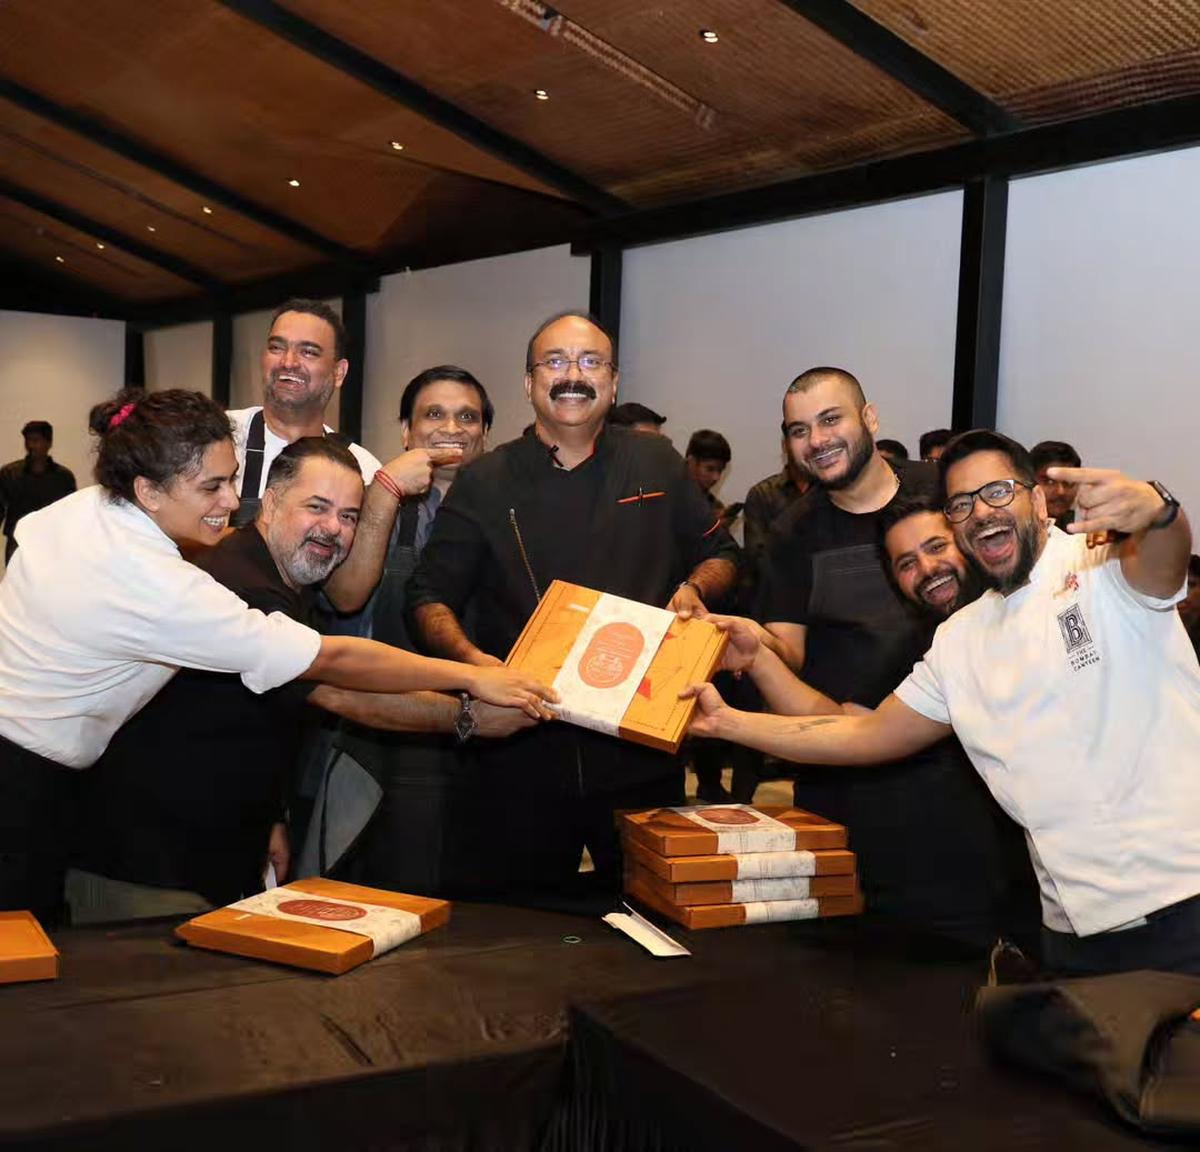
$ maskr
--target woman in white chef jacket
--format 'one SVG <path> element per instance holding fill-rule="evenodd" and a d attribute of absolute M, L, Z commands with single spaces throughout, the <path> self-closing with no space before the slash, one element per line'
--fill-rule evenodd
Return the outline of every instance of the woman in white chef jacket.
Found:
<path fill-rule="evenodd" d="M 89 425 L 98 438 L 96 484 L 24 518 L 16 531 L 17 550 L 0 587 L 0 909 L 28 908 L 53 923 L 60 911 L 63 873 L 71 839 L 78 774 L 98 759 L 115 731 L 183 666 L 239 674 L 247 687 L 259 693 L 299 677 L 367 691 L 456 690 L 542 718 L 548 688 L 504 668 L 485 668 L 422 657 L 368 640 L 323 636 L 280 613 L 261 614 L 180 556 L 179 544 L 216 544 L 238 504 L 234 483 L 237 470 L 230 424 L 221 408 L 200 394 L 175 390 L 144 395 L 130 391 L 92 409 Z M 164 749 L 163 771 L 171 771 L 170 749 Z"/>

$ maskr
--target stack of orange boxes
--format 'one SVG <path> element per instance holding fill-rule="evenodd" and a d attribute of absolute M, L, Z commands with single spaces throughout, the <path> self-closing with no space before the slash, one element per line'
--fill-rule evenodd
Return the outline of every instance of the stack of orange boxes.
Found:
<path fill-rule="evenodd" d="M 854 853 L 848 850 L 847 828 L 797 808 L 718 805 L 627 813 L 621 817 L 626 893 L 646 907 L 693 930 L 764 922 L 852 915 L 863 911 Z"/>

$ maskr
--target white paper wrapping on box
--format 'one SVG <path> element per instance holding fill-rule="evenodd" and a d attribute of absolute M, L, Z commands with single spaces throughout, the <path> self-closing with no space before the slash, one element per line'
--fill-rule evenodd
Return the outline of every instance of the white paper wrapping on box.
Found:
<path fill-rule="evenodd" d="M 789 826 L 746 805 L 731 804 L 696 807 L 683 807 L 671 809 L 704 828 L 715 833 L 718 838 L 717 854 L 778 853 L 796 850 L 796 833 Z M 734 824 L 723 822 L 719 813 L 745 813 L 754 819 Z M 704 814 L 712 812 L 716 818 L 712 820 Z"/>
<path fill-rule="evenodd" d="M 421 917 L 411 912 L 379 905 L 333 898 L 286 887 L 278 887 L 228 905 L 229 909 L 287 920 L 302 922 L 370 938 L 374 943 L 373 954 L 377 956 L 421 934 Z M 290 904 L 309 906 L 315 914 L 298 914 L 280 906 Z M 328 911 L 328 918 L 320 914 L 321 907 Z M 354 913 L 352 918 L 344 918 L 347 912 Z"/>
<path fill-rule="evenodd" d="M 601 594 L 571 648 L 553 684 L 562 701 L 553 708 L 564 721 L 610 735 L 618 735 L 620 723 L 640 686 L 650 665 L 675 617 L 673 612 L 607 594 Z M 611 626 L 630 626 L 641 634 L 642 646 L 636 655 L 605 646 L 605 629 Z M 611 684 L 602 684 L 607 677 L 616 680 Z"/>
<path fill-rule="evenodd" d="M 744 923 L 748 924 L 816 918 L 819 914 L 819 902 L 814 897 L 805 899 L 768 901 L 744 904 Z"/>
<path fill-rule="evenodd" d="M 731 903 L 747 903 L 761 901 L 796 900 L 807 899 L 811 895 L 809 877 L 793 876 L 792 877 L 753 879 L 739 879 L 731 882 Z"/>
<path fill-rule="evenodd" d="M 749 880 L 762 878 L 807 877 L 816 875 L 816 858 L 813 852 L 805 850 L 799 850 L 788 852 L 770 852 L 752 853 L 735 857 L 737 880 Z"/>

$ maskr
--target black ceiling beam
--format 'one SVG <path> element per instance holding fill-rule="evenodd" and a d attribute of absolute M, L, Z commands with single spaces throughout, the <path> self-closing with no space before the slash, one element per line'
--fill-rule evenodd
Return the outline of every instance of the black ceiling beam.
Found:
<path fill-rule="evenodd" d="M 66 274 L 44 268 L 35 261 L 7 250 L 0 250 L 0 309 L 121 320 L 129 319 L 131 308 L 127 303 Z"/>
<path fill-rule="evenodd" d="M 83 114 L 62 106 L 5 78 L 0 77 L 0 97 L 84 137 L 194 192 L 203 200 L 219 204 L 260 225 L 320 252 L 327 258 L 347 266 L 368 270 L 369 264 L 361 255 L 293 219 L 262 205 Z"/>
<path fill-rule="evenodd" d="M 1021 122 L 1009 112 L 845 0 L 779 0 L 784 4 L 862 58 L 873 64 L 911 91 L 981 137 L 1017 129 Z"/>
<path fill-rule="evenodd" d="M 444 128 L 477 147 L 602 214 L 611 214 L 627 207 L 624 202 L 518 140 L 484 122 L 383 63 L 321 29 L 270 0 L 220 0 L 227 7 L 320 60 Z"/>
<path fill-rule="evenodd" d="M 990 175 L 1014 177 L 1058 170 L 1115 158 L 1188 146 L 1200 142 L 1200 96 L 1187 96 L 1032 128 L 923 153 L 874 162 L 749 190 L 636 213 L 589 225 L 573 240 L 573 252 L 589 252 L 603 242 L 631 246 L 668 241 L 955 188 Z"/>
<path fill-rule="evenodd" d="M 214 295 L 220 295 L 226 289 L 222 283 L 195 266 L 91 218 L 67 206 L 0 178 L 0 196 L 13 201 L 108 244 L 195 285 Z"/>

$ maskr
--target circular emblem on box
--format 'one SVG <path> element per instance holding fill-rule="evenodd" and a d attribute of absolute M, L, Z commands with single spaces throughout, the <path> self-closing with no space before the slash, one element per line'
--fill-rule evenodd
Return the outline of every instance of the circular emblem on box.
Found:
<path fill-rule="evenodd" d="M 744 825 L 758 823 L 760 818 L 758 813 L 737 808 L 715 807 L 699 809 L 697 815 L 709 822 L 717 824 L 736 825 Z"/>
<path fill-rule="evenodd" d="M 366 910 L 359 907 L 309 898 L 282 901 L 277 907 L 279 911 L 292 915 L 327 921 L 344 921 L 357 919 L 366 916 Z"/>
<path fill-rule="evenodd" d="M 629 676 L 645 645 L 645 640 L 639 629 L 629 623 L 615 622 L 603 625 L 597 629 L 579 661 L 579 675 L 584 684 L 597 689 L 604 689 L 617 686 Z"/>

